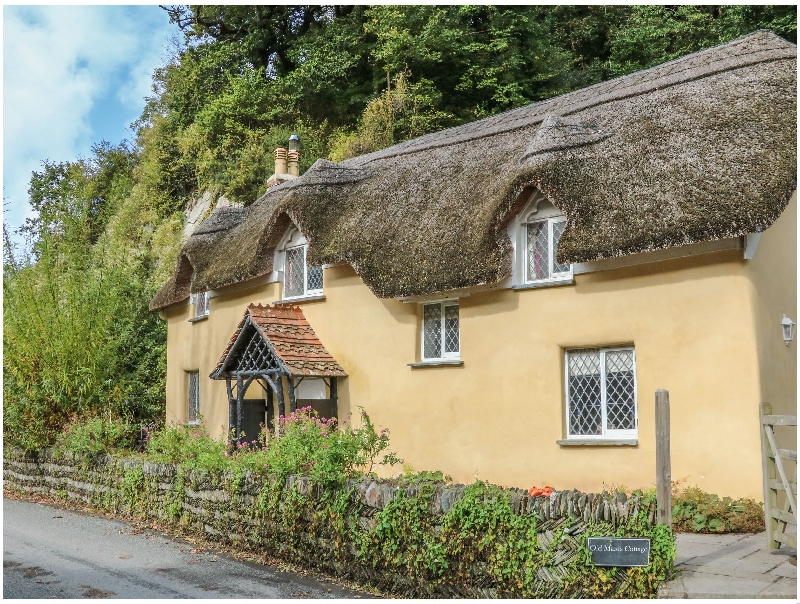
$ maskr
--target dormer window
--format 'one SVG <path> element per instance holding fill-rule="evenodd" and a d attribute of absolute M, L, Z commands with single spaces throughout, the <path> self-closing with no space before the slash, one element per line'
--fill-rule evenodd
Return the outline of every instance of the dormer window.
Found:
<path fill-rule="evenodd" d="M 285 299 L 322 294 L 323 274 L 321 266 L 309 267 L 306 260 L 307 250 L 307 244 L 287 249 L 285 257 L 285 268 L 284 295 Z"/>
<path fill-rule="evenodd" d="M 539 192 L 535 192 L 527 206 L 509 226 L 509 235 L 514 243 L 515 251 L 513 286 L 517 289 L 545 285 L 571 283 L 573 278 L 573 269 L 571 264 L 561 264 L 556 261 L 556 253 L 559 241 L 566 225 L 566 218 Z"/>
<path fill-rule="evenodd" d="M 298 300 L 304 298 L 314 298 L 321 297 L 323 293 L 323 270 L 321 266 L 309 266 L 307 262 L 308 245 L 306 239 L 296 227 L 292 227 L 284 236 L 276 249 L 275 266 L 282 270 L 283 290 L 283 300 Z"/>
<path fill-rule="evenodd" d="M 558 243 L 566 223 L 566 217 L 557 217 L 540 220 L 535 219 L 535 213 L 525 224 L 524 234 L 525 238 L 525 279 L 527 283 L 555 280 L 572 279 L 572 264 L 559 264 L 555 258 Z"/>
<path fill-rule="evenodd" d="M 190 300 L 194 307 L 194 311 L 192 320 L 196 320 L 206 318 L 209 314 L 209 292 L 207 291 L 195 294 L 191 294 Z"/>

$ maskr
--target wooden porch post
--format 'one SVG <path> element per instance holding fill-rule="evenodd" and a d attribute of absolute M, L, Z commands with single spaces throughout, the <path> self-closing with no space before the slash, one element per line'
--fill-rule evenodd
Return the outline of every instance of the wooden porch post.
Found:
<path fill-rule="evenodd" d="M 334 417 L 336 418 L 338 424 L 338 392 L 337 377 L 331 375 L 330 380 L 330 398 Z"/>
<path fill-rule="evenodd" d="M 296 398 L 294 384 L 292 375 L 287 375 L 287 381 L 289 400 L 290 408 L 290 412 L 296 411 Z"/>
<path fill-rule="evenodd" d="M 283 376 L 278 374 L 275 381 L 276 385 L 276 391 L 278 402 L 278 416 L 285 416 L 285 410 L 283 392 Z M 278 433 L 276 430 L 276 434 Z"/>
<path fill-rule="evenodd" d="M 270 382 L 268 380 L 267 397 L 267 411 L 266 428 L 268 433 L 270 429 L 270 420 L 274 420 L 275 413 L 274 404 L 274 399 L 273 390 L 270 386 Z"/>
<path fill-rule="evenodd" d="M 227 435 L 226 440 L 229 445 L 232 444 L 231 435 L 231 430 L 235 424 L 235 420 L 234 399 L 232 391 L 231 378 L 227 376 L 226 381 L 226 386 L 228 395 L 229 409 L 229 421 Z"/>
<path fill-rule="evenodd" d="M 243 411 L 242 407 L 243 405 L 242 401 L 244 393 L 243 382 L 241 375 L 237 375 L 237 384 L 236 417 L 236 428 L 235 439 L 237 443 L 239 442 L 242 429 L 242 419 Z"/>

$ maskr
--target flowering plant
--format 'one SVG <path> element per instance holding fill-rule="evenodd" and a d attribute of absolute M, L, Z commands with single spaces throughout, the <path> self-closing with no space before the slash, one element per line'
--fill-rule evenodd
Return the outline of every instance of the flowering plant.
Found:
<path fill-rule="evenodd" d="M 377 433 L 367 413 L 361 409 L 361 426 L 356 428 L 343 422 L 343 428 L 337 428 L 337 420 L 322 418 L 309 406 L 293 411 L 288 417 L 280 416 L 277 421 L 277 438 L 269 438 L 266 431 L 262 429 L 261 443 L 265 443 L 257 453 L 257 466 L 266 466 L 270 472 L 282 478 L 291 474 L 308 476 L 316 482 L 325 484 L 338 483 L 349 477 L 371 472 L 376 462 L 392 465 L 401 463 L 393 453 L 384 453 L 389 445 L 388 429 Z"/>

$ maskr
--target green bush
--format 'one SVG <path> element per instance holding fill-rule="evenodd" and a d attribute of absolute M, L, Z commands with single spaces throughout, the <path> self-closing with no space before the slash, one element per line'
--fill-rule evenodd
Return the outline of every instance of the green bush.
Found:
<path fill-rule="evenodd" d="M 389 445 L 389 432 L 385 429 L 378 433 L 366 412 L 361 410 L 361 426 L 356 429 L 350 425 L 337 429 L 335 419 L 321 419 L 310 406 L 293 411 L 288 417 L 282 417 L 278 419 L 279 438 L 262 439 L 263 467 L 283 480 L 290 474 L 308 476 L 316 483 L 328 486 L 340 485 L 347 478 L 370 472 L 376 463 L 391 465 L 402 462 L 392 453 L 384 453 Z"/>
<path fill-rule="evenodd" d="M 283 481 L 288 475 L 309 476 L 315 483 L 329 486 L 340 486 L 347 478 L 370 472 L 376 463 L 391 465 L 402 462 L 392 453 L 385 453 L 390 443 L 388 430 L 377 431 L 365 411 L 361 411 L 362 422 L 360 427 L 345 426 L 339 429 L 335 419 L 323 419 L 309 406 L 278 419 L 278 437 L 272 434 L 263 427 L 258 439 L 229 448 L 223 438 L 213 439 L 203 425 L 187 426 L 173 424 L 147 435 L 146 457 L 159 463 L 176 463 L 186 468 L 199 468 L 211 471 L 253 471 L 260 474 L 273 474 Z"/>
<path fill-rule="evenodd" d="M 438 470 L 434 471 L 422 470 L 424 471 L 415 471 L 409 466 L 404 465 L 403 472 L 397 479 L 398 486 L 407 487 L 413 485 L 418 485 L 426 483 L 452 483 L 452 477 Z"/>
<path fill-rule="evenodd" d="M 697 487 L 690 487 L 673 494 L 672 514 L 673 518 L 673 529 L 678 532 L 711 533 L 753 533 L 765 530 L 763 505 L 752 499 L 734 499 L 704 492 Z"/>
<path fill-rule="evenodd" d="M 93 416 L 77 416 L 65 425 L 61 433 L 56 439 L 55 449 L 77 453 L 108 454 L 131 449 L 135 442 L 136 430 L 131 424 L 122 419 L 111 416 L 107 417 Z"/>
<path fill-rule="evenodd" d="M 231 459 L 227 457 L 226 444 L 222 438 L 213 439 L 203 425 L 191 425 L 169 424 L 158 430 L 147 433 L 145 454 L 147 458 L 159 463 L 175 463 L 188 468 L 201 468 L 211 470 L 223 470 L 231 467 Z"/>

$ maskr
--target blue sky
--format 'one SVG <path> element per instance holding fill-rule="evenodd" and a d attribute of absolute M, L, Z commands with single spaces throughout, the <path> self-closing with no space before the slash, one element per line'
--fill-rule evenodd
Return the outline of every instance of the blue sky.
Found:
<path fill-rule="evenodd" d="M 30 213 L 27 190 L 31 172 L 40 169 L 42 160 L 66 161 L 89 155 L 92 144 L 105 140 L 114 143 L 133 138 L 128 126 L 141 115 L 145 96 L 151 95 L 151 76 L 155 68 L 163 64 L 180 35 L 176 26 L 170 25 L 166 12 L 157 6 L 27 6 L 3 6 L 3 174 L 4 222 L 13 229 L 18 227 Z"/>

